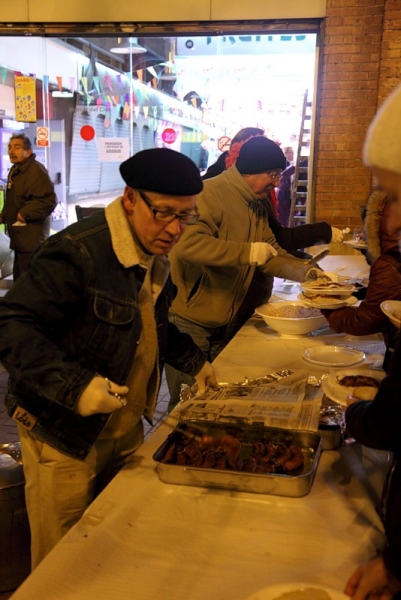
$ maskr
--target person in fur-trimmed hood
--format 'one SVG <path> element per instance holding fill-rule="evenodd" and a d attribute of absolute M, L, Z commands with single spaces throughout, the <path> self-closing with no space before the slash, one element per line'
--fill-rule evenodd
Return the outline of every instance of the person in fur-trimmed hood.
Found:
<path fill-rule="evenodd" d="M 353 335 L 367 335 L 381 332 L 384 337 L 387 349 L 383 367 L 387 368 L 398 331 L 381 310 L 380 303 L 386 300 L 401 300 L 401 256 L 399 246 L 399 233 L 388 233 L 387 225 L 393 204 L 386 194 L 379 190 L 374 190 L 370 196 L 367 203 L 365 212 L 364 227 L 367 246 L 367 259 L 371 266 L 369 282 L 365 298 L 358 307 L 346 307 L 334 310 L 322 310 L 329 323 L 331 329 L 338 333 L 345 333 Z"/>

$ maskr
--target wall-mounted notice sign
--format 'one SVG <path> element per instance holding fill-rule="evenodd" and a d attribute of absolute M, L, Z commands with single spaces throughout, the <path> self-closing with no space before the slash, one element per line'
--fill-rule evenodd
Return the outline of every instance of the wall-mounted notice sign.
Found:
<path fill-rule="evenodd" d="M 106 138 L 102 137 L 98 139 L 98 146 L 99 158 L 101 162 L 117 161 L 120 162 L 127 160 L 129 157 L 129 142 L 128 138 Z"/>

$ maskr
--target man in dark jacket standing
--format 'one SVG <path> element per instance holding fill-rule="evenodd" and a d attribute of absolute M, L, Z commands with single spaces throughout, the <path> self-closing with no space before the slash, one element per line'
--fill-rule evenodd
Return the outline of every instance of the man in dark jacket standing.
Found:
<path fill-rule="evenodd" d="M 93 499 L 125 464 L 143 441 L 143 415 L 150 423 L 154 413 L 164 361 L 194 376 L 202 393 L 207 385 L 217 385 L 212 367 L 190 336 L 181 333 L 168 320 L 168 311 L 176 291 L 171 281 L 168 254 L 188 226 L 197 220 L 196 197 L 203 187 L 198 168 L 188 157 L 169 149 L 152 149 L 140 152 L 120 165 L 120 172 L 126 184 L 123 194 L 101 211 L 74 224 L 52 236 L 38 248 L 27 271 L 0 301 L 0 359 L 10 375 L 6 404 L 9 414 L 18 424 L 26 483 L 25 492 L 32 539 L 32 564 L 34 568 L 80 517 Z"/>
<path fill-rule="evenodd" d="M 0 216 L 0 223 L 5 223 L 10 240 L 10 247 L 15 252 L 13 276 L 15 281 L 25 271 L 34 251 L 50 234 L 51 217 L 50 216 L 57 204 L 54 186 L 45 167 L 39 162 L 35 160 L 36 155 L 32 151 L 31 140 L 24 133 L 17 133 L 11 136 L 8 146 L 9 161 L 13 164 L 9 172 L 5 202 L 3 210 Z"/>

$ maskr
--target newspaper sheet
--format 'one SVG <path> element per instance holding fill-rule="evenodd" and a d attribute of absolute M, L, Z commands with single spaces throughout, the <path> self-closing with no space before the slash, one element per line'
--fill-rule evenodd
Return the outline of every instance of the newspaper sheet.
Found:
<path fill-rule="evenodd" d="M 320 388 L 309 385 L 305 373 L 295 373 L 291 371 L 284 371 L 254 380 L 237 383 L 224 383 L 216 390 L 209 391 L 201 395 L 197 396 L 190 394 L 187 399 L 178 404 L 174 411 L 174 417 L 181 421 L 194 420 L 203 420 L 222 423 L 261 424 L 265 426 L 299 430 L 317 431 L 323 394 Z"/>

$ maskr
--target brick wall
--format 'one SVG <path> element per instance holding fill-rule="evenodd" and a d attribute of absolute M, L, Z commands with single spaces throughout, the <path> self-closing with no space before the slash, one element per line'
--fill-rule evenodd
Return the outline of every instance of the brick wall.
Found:
<path fill-rule="evenodd" d="M 328 0 L 323 35 L 323 47 L 322 68 L 317 107 L 317 144 L 315 158 L 316 179 L 315 184 L 315 221 L 326 220 L 334 226 L 347 227 L 361 226 L 360 206 L 364 204 L 371 189 L 370 171 L 363 165 L 361 157 L 366 130 L 376 111 L 380 84 L 380 70 L 384 38 L 383 27 L 386 22 L 386 0 Z M 393 5 L 400 0 L 394 0 Z"/>

